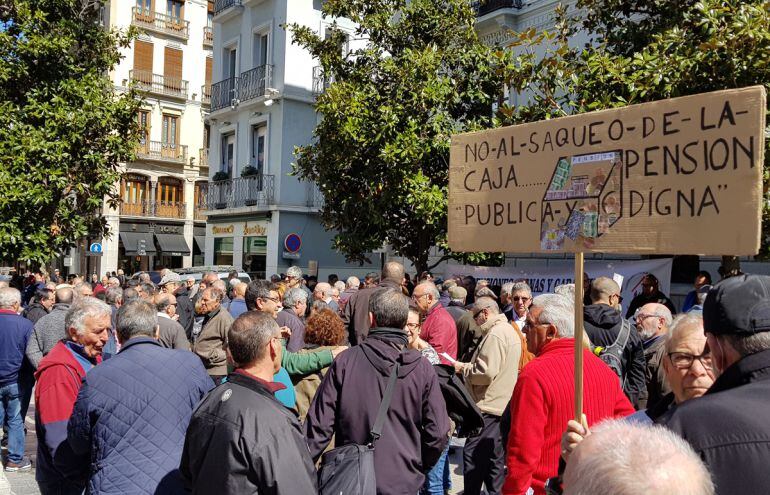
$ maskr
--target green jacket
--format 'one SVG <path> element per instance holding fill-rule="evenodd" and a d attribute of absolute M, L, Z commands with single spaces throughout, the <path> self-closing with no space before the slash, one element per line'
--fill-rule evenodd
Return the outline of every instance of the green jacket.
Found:
<path fill-rule="evenodd" d="M 291 375 L 304 375 L 317 372 L 327 367 L 333 362 L 333 358 L 331 350 L 320 350 L 316 352 L 298 353 L 290 352 L 286 350 L 286 341 L 282 339 L 283 348 L 281 365 Z"/>

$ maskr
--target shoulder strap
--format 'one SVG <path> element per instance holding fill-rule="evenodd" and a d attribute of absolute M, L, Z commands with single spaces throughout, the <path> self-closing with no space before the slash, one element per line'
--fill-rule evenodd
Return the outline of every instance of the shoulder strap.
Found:
<path fill-rule="evenodd" d="M 611 346 L 613 348 L 617 347 L 621 351 L 626 347 L 630 334 L 631 329 L 630 324 L 626 319 L 621 319 L 621 329 L 617 337 Z"/>
<path fill-rule="evenodd" d="M 375 442 L 381 437 L 382 430 L 387 412 L 389 408 L 395 386 L 400 365 L 397 360 L 389 377 L 388 383 L 380 406 L 376 418 L 375 422 L 370 433 L 371 438 L 370 445 L 372 448 Z"/>

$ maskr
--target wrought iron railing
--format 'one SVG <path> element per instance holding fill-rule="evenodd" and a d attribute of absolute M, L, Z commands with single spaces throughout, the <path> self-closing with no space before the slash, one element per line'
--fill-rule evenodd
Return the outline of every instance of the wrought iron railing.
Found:
<path fill-rule="evenodd" d="M 217 15 L 232 7 L 236 6 L 240 6 L 242 4 L 241 0 L 216 0 L 214 8 L 214 15 Z"/>
<path fill-rule="evenodd" d="M 211 110 L 215 111 L 226 107 L 232 105 L 237 98 L 238 77 L 232 77 L 216 83 L 211 86 Z"/>
<path fill-rule="evenodd" d="M 130 203 L 120 202 L 119 214 L 129 216 L 155 217 L 183 219 L 186 217 L 186 203 L 180 202 L 152 201 L 139 201 Z"/>
<path fill-rule="evenodd" d="M 148 141 L 146 140 L 140 143 L 136 153 L 139 158 L 185 163 L 187 162 L 187 145 L 173 144 L 155 141 Z"/>
<path fill-rule="evenodd" d="M 482 16 L 499 9 L 506 8 L 512 8 L 521 9 L 523 6 L 523 0 L 478 0 L 471 3 L 472 7 L 476 12 L 476 16 Z"/>
<path fill-rule="evenodd" d="M 318 186 L 313 182 L 307 184 L 307 206 L 311 208 L 321 208 L 324 203 L 324 197 Z"/>
<path fill-rule="evenodd" d="M 211 85 L 202 85 L 201 88 L 201 102 L 204 104 L 210 104 L 211 102 Z"/>
<path fill-rule="evenodd" d="M 206 46 L 213 46 L 213 28 L 210 26 L 204 26 L 203 31 L 203 45 Z"/>
<path fill-rule="evenodd" d="M 135 82 L 139 90 L 162 95 L 187 98 L 188 90 L 188 81 L 177 78 L 168 77 L 164 75 L 154 74 L 150 71 L 133 69 L 129 71 L 129 78 Z"/>
<path fill-rule="evenodd" d="M 145 8 L 137 7 L 132 7 L 132 24 L 138 27 L 168 34 L 185 39 L 189 39 L 189 21 L 150 10 Z"/>
<path fill-rule="evenodd" d="M 266 88 L 270 87 L 272 83 L 272 65 L 262 65 L 245 72 L 241 73 L 239 80 L 237 96 L 239 100 L 244 101 L 258 97 L 266 94 Z"/>
<path fill-rule="evenodd" d="M 244 177 L 209 183 L 207 199 L 208 210 L 256 206 L 267 206 L 274 203 L 274 176 L 261 174 L 253 176 Z"/>
<path fill-rule="evenodd" d="M 312 90 L 313 94 L 317 96 L 321 94 L 328 88 L 332 81 L 332 79 L 325 74 L 321 66 L 314 66 L 312 72 L 313 85 Z"/>

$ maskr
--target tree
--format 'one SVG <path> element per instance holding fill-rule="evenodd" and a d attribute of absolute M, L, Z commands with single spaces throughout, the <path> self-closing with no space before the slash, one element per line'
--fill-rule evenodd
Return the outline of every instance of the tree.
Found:
<path fill-rule="evenodd" d="M 527 92 L 531 97 L 527 105 L 500 108 L 499 124 L 515 124 L 699 93 L 761 84 L 770 90 L 770 0 L 706 0 L 697 1 L 663 0 L 650 1 L 642 0 L 577 0 L 578 12 L 587 12 L 586 16 L 568 15 L 564 9 L 557 10 L 554 30 L 537 33 L 533 30 L 514 34 L 513 47 L 520 52 L 518 65 L 512 73 L 510 82 L 515 90 Z M 583 47 L 570 46 L 570 39 L 581 29 L 593 34 L 593 44 Z M 735 257 L 724 256 L 723 265 L 727 276 L 737 273 L 739 266 Z M 770 140 L 766 139 L 764 171 L 765 191 L 770 177 Z M 770 210 L 766 201 L 762 227 L 770 227 Z M 770 242 L 765 236 L 761 253 L 767 255 Z M 544 50 L 545 56 L 537 56 L 537 49 Z"/>
<path fill-rule="evenodd" d="M 474 30 L 475 16 L 467 0 L 328 0 L 323 7 L 324 17 L 346 17 L 358 25 L 354 39 L 367 41 L 365 47 L 345 53 L 339 48 L 345 44 L 345 34 L 334 25 L 326 40 L 309 28 L 295 24 L 290 25 L 294 42 L 305 48 L 320 61 L 325 80 L 331 83 L 317 99 L 316 109 L 322 116 L 312 144 L 297 148 L 294 171 L 301 179 L 316 182 L 325 199 L 320 218 L 327 229 L 337 231 L 333 245 L 350 260 L 367 261 L 366 254 L 387 244 L 412 261 L 419 272 L 428 268 L 429 250 L 436 245 L 443 254 L 442 259 L 454 258 L 477 263 L 502 259 L 501 255 L 452 253 L 446 245 L 448 162 L 451 134 L 487 128 L 493 123 L 491 110 L 514 60 L 511 53 L 501 49 L 492 49 L 480 43 Z"/>
<path fill-rule="evenodd" d="M 0 192 L 0 258 L 9 261 L 28 260 L 34 263 L 45 263 L 86 235 L 100 236 L 106 233 L 106 223 L 101 215 L 104 199 L 115 205 L 118 198 L 113 189 L 120 176 L 118 164 L 132 157 L 138 137 L 134 116 L 140 103 L 132 90 L 117 96 L 107 75 L 120 59 L 119 49 L 128 46 L 130 34 L 106 29 L 99 21 L 102 0 L 8 0 L 0 8 Z"/>

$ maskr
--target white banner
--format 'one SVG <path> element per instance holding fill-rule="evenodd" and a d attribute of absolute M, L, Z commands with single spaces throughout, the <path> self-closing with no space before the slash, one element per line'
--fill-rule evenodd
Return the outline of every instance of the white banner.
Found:
<path fill-rule="evenodd" d="M 574 271 L 573 266 L 546 267 L 480 267 L 460 265 L 447 265 L 445 273 L 445 279 L 455 276 L 464 276 L 471 275 L 478 279 L 484 279 L 489 281 L 492 286 L 500 286 L 505 283 L 524 279 L 530 286 L 534 294 L 553 292 L 557 285 L 573 283 Z M 591 279 L 601 276 L 618 279 L 614 275 L 619 275 L 623 277 L 621 292 L 624 308 L 627 308 L 634 296 L 641 291 L 641 280 L 646 273 L 651 273 L 656 276 L 659 281 L 659 288 L 665 294 L 670 296 L 670 284 L 673 258 L 662 258 L 660 259 L 621 261 L 611 261 L 589 260 L 585 262 L 585 271 Z"/>

